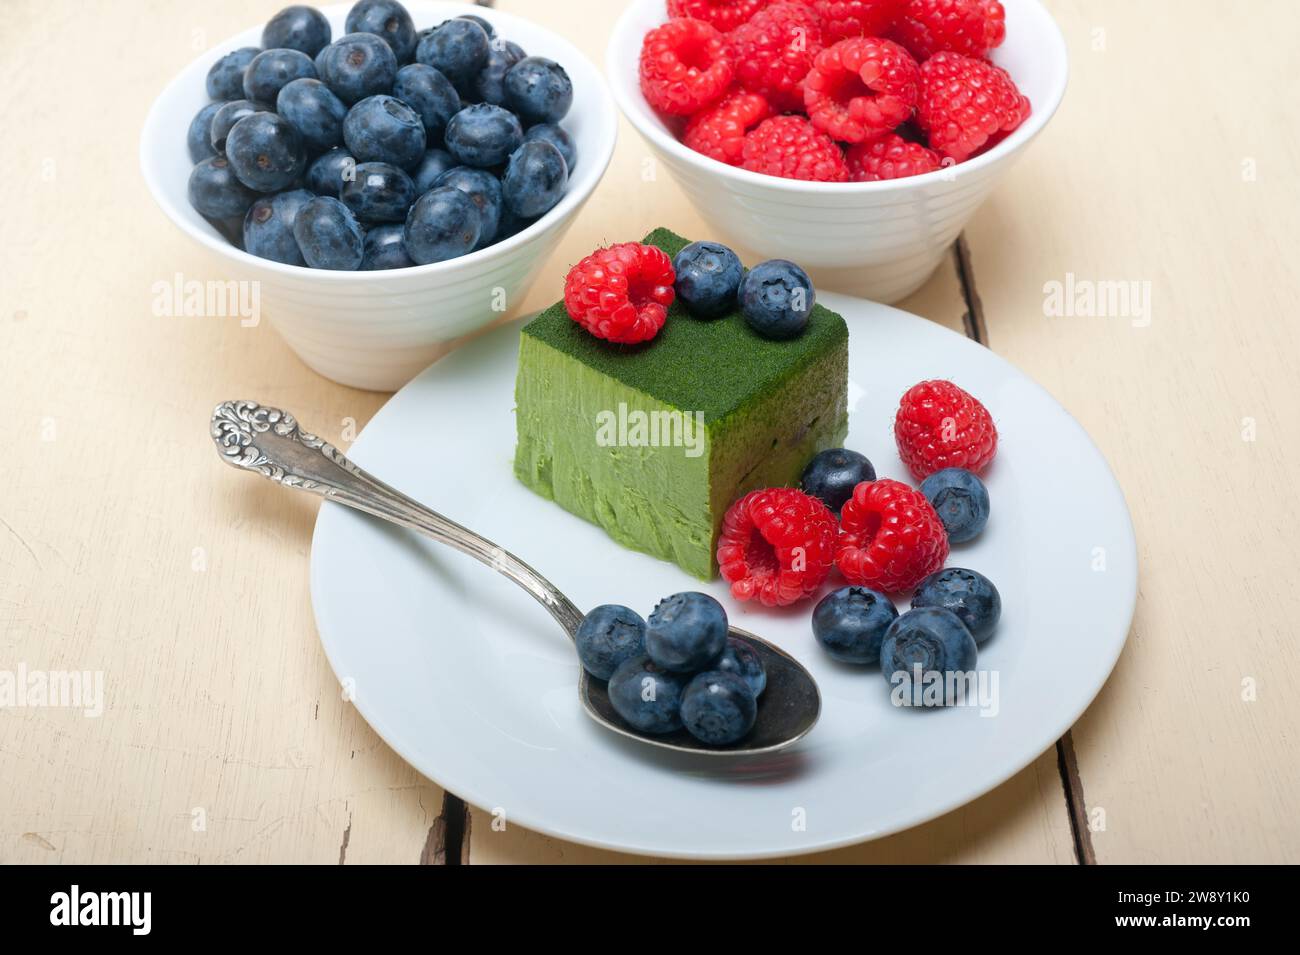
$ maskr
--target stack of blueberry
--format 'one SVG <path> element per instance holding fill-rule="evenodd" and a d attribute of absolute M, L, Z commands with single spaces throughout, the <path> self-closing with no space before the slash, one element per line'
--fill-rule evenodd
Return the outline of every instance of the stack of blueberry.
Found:
<path fill-rule="evenodd" d="M 698 241 L 683 248 L 673 260 L 676 293 L 693 317 L 709 320 L 725 314 L 738 306 L 747 324 L 763 337 L 778 340 L 794 339 L 807 327 L 815 300 L 815 291 L 811 280 L 803 269 L 789 260 L 779 259 L 765 260 L 746 272 L 735 252 L 719 242 Z"/>
<path fill-rule="evenodd" d="M 725 746 L 743 738 L 755 724 L 758 698 L 765 690 L 767 679 L 760 657 L 750 644 L 730 636 L 726 612 L 717 600 L 703 593 L 684 591 L 661 600 L 647 621 L 625 606 L 602 605 L 589 612 L 575 634 L 580 662 L 592 677 L 608 681 L 608 695 L 612 706 L 627 723 L 641 733 L 662 734 L 684 728 L 703 743 L 713 746 Z"/>
<path fill-rule="evenodd" d="M 331 43 L 331 25 L 317 9 L 296 4 L 277 13 L 264 28 L 261 47 L 236 50 L 219 59 L 206 77 L 210 102 L 191 120 L 187 140 L 194 166 L 188 185 L 189 202 L 205 217 L 230 225 L 249 253 L 286 264 L 337 270 L 400 268 L 446 260 L 480 249 L 513 235 L 552 208 L 564 194 L 576 157 L 572 139 L 558 123 L 572 106 L 573 86 L 563 66 L 497 36 L 490 22 L 463 15 L 418 33 L 407 10 L 397 0 L 359 0 L 346 16 L 346 35 Z"/>

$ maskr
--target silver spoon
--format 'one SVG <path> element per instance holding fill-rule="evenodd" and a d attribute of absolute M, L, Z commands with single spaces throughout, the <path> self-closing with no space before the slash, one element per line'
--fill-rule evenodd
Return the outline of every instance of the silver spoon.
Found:
<path fill-rule="evenodd" d="M 518 584 L 549 611 L 572 641 L 584 615 L 564 594 L 527 564 L 490 541 L 422 505 L 362 470 L 333 446 L 314 435 L 301 430 L 292 414 L 250 401 L 226 401 L 215 407 L 210 432 L 222 460 L 232 466 L 257 473 L 282 485 L 311 492 L 420 533 L 478 559 Z M 767 688 L 760 699 L 756 723 L 744 739 L 727 747 L 708 747 L 683 730 L 663 735 L 642 734 L 625 723 L 610 704 L 605 681 L 592 678 L 580 667 L 579 695 L 587 715 L 610 730 L 643 743 L 678 751 L 731 756 L 770 753 L 791 745 L 812 730 L 821 712 L 818 687 L 806 669 L 787 653 L 748 632 L 732 627 L 729 634 L 749 642 L 762 659 L 767 675 Z"/>

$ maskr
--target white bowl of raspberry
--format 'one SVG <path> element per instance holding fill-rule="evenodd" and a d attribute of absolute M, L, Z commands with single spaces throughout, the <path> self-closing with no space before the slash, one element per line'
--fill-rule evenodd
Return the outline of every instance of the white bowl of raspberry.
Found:
<path fill-rule="evenodd" d="M 852 5 L 825 0 L 634 0 L 617 24 L 608 46 L 606 67 L 616 103 L 720 238 L 765 257 L 792 259 L 808 269 L 819 286 L 885 302 L 896 302 L 922 286 L 996 182 L 1048 123 L 1064 96 L 1068 74 L 1066 43 L 1056 23 L 1038 0 L 860 0 Z M 709 18 L 713 22 L 664 28 L 671 12 Z"/>

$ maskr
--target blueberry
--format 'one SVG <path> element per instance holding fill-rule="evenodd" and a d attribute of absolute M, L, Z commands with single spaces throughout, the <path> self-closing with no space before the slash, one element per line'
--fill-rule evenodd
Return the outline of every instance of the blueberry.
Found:
<path fill-rule="evenodd" d="M 888 628 L 899 615 L 892 602 L 882 593 L 860 586 L 847 586 L 822 597 L 814 609 L 812 617 L 812 629 L 815 637 L 833 659 L 846 663 L 861 664 L 876 664 L 880 662 L 880 647 Z"/>
<path fill-rule="evenodd" d="M 920 490 L 934 507 L 947 531 L 950 542 L 959 543 L 971 540 L 984 529 L 990 514 L 990 504 L 987 489 L 981 480 L 972 472 L 958 468 L 946 468 L 932 474 L 921 483 Z"/>
<path fill-rule="evenodd" d="M 470 83 L 486 65 L 490 48 L 489 36 L 482 26 L 472 20 L 458 18 L 448 20 L 431 29 L 420 38 L 415 55 L 416 62 L 433 67 L 441 72 L 459 88 Z"/>
<path fill-rule="evenodd" d="M 715 665 L 727 646 L 728 626 L 726 614 L 721 604 L 710 596 L 697 592 L 682 592 L 661 600 L 649 617 L 646 639 L 646 651 L 655 662 L 666 669 L 681 672 L 694 672 Z"/>
<path fill-rule="evenodd" d="M 211 141 L 210 132 L 213 117 L 224 105 L 218 101 L 206 105 L 193 117 L 187 131 L 187 149 L 192 162 L 197 163 L 218 153 Z"/>
<path fill-rule="evenodd" d="M 471 167 L 457 166 L 443 173 L 435 182 L 435 186 L 450 186 L 460 189 L 473 199 L 479 210 L 481 219 L 480 238 L 476 248 L 482 248 L 493 243 L 498 230 L 503 206 L 502 188 L 499 180 L 489 172 Z"/>
<path fill-rule="evenodd" d="M 317 194 L 338 198 L 343 184 L 355 178 L 356 160 L 347 150 L 341 147 L 336 147 L 316 158 L 308 168 L 305 179 L 307 187 Z"/>
<path fill-rule="evenodd" d="M 931 682 L 941 677 L 945 682 L 935 702 L 954 703 L 958 700 L 948 691 L 956 687 L 949 683 L 953 676 L 970 672 L 976 666 L 977 650 L 975 640 L 960 619 L 949 611 L 937 608 L 910 609 L 891 624 L 881 644 L 880 657 L 881 672 L 893 687 L 907 686 L 917 699 Z M 917 683 L 918 667 L 921 680 Z"/>
<path fill-rule="evenodd" d="M 244 97 L 244 75 L 246 67 L 262 50 L 255 47 L 245 47 L 224 55 L 214 63 L 207 74 L 206 83 L 206 92 L 210 99 L 221 101 L 235 100 Z"/>
<path fill-rule="evenodd" d="M 385 224 L 372 227 L 365 233 L 362 262 L 359 270 L 382 270 L 412 267 L 414 264 L 406 253 L 402 225 L 392 224 Z"/>
<path fill-rule="evenodd" d="M 642 655 L 625 660 L 608 679 L 608 696 L 611 704 L 620 717 L 640 732 L 654 734 L 669 733 L 682 727 L 680 710 L 685 681 L 685 676 L 663 670 L 651 661 L 648 656 Z"/>
<path fill-rule="evenodd" d="M 238 121 L 259 111 L 259 106 L 251 101 L 240 99 L 223 103 L 212 118 L 209 131 L 210 144 L 219 153 L 224 153 L 229 132 Z"/>
<path fill-rule="evenodd" d="M 264 27 L 262 42 L 265 49 L 283 48 L 297 50 L 313 58 L 330 42 L 332 34 L 329 22 L 321 12 L 309 6 L 293 5 L 283 9 L 273 16 Z"/>
<path fill-rule="evenodd" d="M 690 681 L 682 695 L 680 717 L 685 728 L 695 737 L 708 745 L 721 746 L 736 742 L 746 735 L 754 725 L 757 713 L 755 696 L 746 681 L 736 674 L 720 670 L 712 670 L 697 675 Z"/>
<path fill-rule="evenodd" d="M 368 33 L 348 34 L 323 49 L 317 56 L 316 65 L 320 77 L 345 104 L 350 106 L 369 96 L 389 93 L 393 87 L 397 70 L 396 57 L 387 43 L 378 36 Z"/>
<path fill-rule="evenodd" d="M 646 623 L 640 615 L 622 605 L 601 605 L 589 612 L 578 627 L 575 638 L 578 655 L 583 666 L 591 676 L 607 681 L 619 666 L 627 660 L 644 655 Z"/>
<path fill-rule="evenodd" d="M 369 97 L 355 104 L 348 112 L 343 125 L 343 136 L 348 149 L 361 162 L 384 162 L 406 169 L 415 168 L 423 159 L 426 149 L 425 128 L 420 118 L 412 108 L 390 95 L 382 94 Z"/>
<path fill-rule="evenodd" d="M 951 611 L 960 618 L 978 644 L 984 643 L 992 633 L 1000 617 L 1001 601 L 999 592 L 989 579 L 975 571 L 957 567 L 949 567 L 925 578 L 918 587 L 911 601 L 912 608 L 935 607 Z"/>
<path fill-rule="evenodd" d="M 568 179 L 567 167 L 559 150 L 548 142 L 537 140 L 520 145 L 511 155 L 502 179 L 503 194 L 507 205 L 516 215 L 525 218 L 536 218 L 553 208 L 564 195 Z"/>
<path fill-rule="evenodd" d="M 357 270 L 362 261 L 364 240 L 362 229 L 352 212 L 338 199 L 318 195 L 306 203 L 298 210 L 294 225 L 294 235 L 307 264 L 313 268 L 336 270 Z"/>
<path fill-rule="evenodd" d="M 677 296 L 694 317 L 704 319 L 718 318 L 735 308 L 737 292 L 743 275 L 743 267 L 738 257 L 730 248 L 717 242 L 697 241 L 686 246 L 675 256 L 673 263 L 676 279 L 675 288 Z M 555 127 L 536 126 L 533 130 Z"/>
<path fill-rule="evenodd" d="M 417 195 L 422 194 L 432 188 L 439 177 L 448 170 L 456 166 L 456 161 L 452 155 L 441 148 L 432 148 L 427 150 L 424 157 L 411 173 L 412 178 L 415 184 Z"/>
<path fill-rule="evenodd" d="M 876 480 L 876 474 L 871 462 L 860 453 L 842 448 L 831 448 L 820 452 L 811 460 L 802 473 L 800 486 L 804 492 L 820 499 L 834 512 L 838 513 L 859 482 Z"/>
<path fill-rule="evenodd" d="M 226 144 L 226 154 L 237 177 L 247 186 L 261 192 L 275 192 L 291 187 L 301 175 L 305 167 L 306 157 L 301 138 L 294 127 L 284 118 L 274 113 L 256 112 L 239 120 L 230 131 Z"/>
<path fill-rule="evenodd" d="M 767 677 L 761 658 L 749 643 L 738 638 L 728 636 L 727 645 L 715 669 L 736 674 L 745 680 L 755 698 L 760 697 L 766 687 Z"/>
<path fill-rule="evenodd" d="M 576 146 L 572 138 L 567 131 L 557 124 L 544 123 L 535 125 L 527 129 L 524 136 L 524 143 L 539 140 L 549 142 L 559 150 L 565 161 L 567 172 L 571 176 L 575 168 L 577 157 Z"/>
<path fill-rule="evenodd" d="M 275 104 L 280 90 L 293 80 L 304 78 L 315 79 L 317 74 L 313 60 L 301 51 L 285 49 L 272 49 L 260 53 L 248 66 L 244 75 L 244 94 L 246 99 L 269 106 Z"/>
<path fill-rule="evenodd" d="M 305 262 L 293 233 L 293 228 L 298 210 L 315 196 L 310 190 L 297 189 L 259 198 L 249 208 L 243 223 L 243 248 L 248 252 L 259 257 L 291 265 L 303 266 Z"/>
<path fill-rule="evenodd" d="M 772 259 L 758 264 L 742 279 L 738 296 L 743 316 L 751 328 L 763 337 L 778 340 L 792 339 L 801 334 L 807 325 L 815 300 L 815 293 L 811 280 L 803 269 L 788 260 Z"/>
<path fill-rule="evenodd" d="M 225 156 L 216 155 L 208 158 L 195 165 L 189 176 L 187 191 L 190 204 L 202 214 L 211 218 L 222 219 L 242 216 L 257 198 L 257 194 L 242 183 L 234 174 Z"/>
<path fill-rule="evenodd" d="M 342 143 L 342 127 L 347 108 L 324 83 L 316 79 L 302 78 L 290 82 L 280 90 L 276 103 L 276 111 L 297 129 L 308 152 L 314 154 L 321 153 Z"/>
<path fill-rule="evenodd" d="M 398 167 L 383 162 L 367 162 L 356 165 L 354 180 L 344 182 L 338 198 L 363 222 L 404 222 L 407 212 L 417 197 L 415 186 L 409 175 Z"/>
<path fill-rule="evenodd" d="M 506 105 L 517 113 L 526 124 L 557 122 L 567 114 L 573 102 L 573 86 L 567 72 L 555 61 L 539 56 L 528 56 L 509 68 L 504 80 Z"/>
<path fill-rule="evenodd" d="M 524 57 L 522 50 L 515 46 L 492 42 L 486 63 L 474 80 L 473 91 L 478 101 L 501 106 L 505 101 L 504 79 L 508 70 Z"/>
<path fill-rule="evenodd" d="M 485 32 L 490 39 L 495 36 L 495 29 L 490 22 L 480 16 L 472 15 L 462 15 L 455 18 L 471 21 L 479 25 Z"/>
<path fill-rule="evenodd" d="M 393 91 L 394 96 L 412 108 L 420 117 L 425 126 L 427 143 L 441 142 L 448 122 L 461 108 L 461 100 L 451 81 L 434 67 L 416 63 L 402 67 L 397 73 Z"/>
<path fill-rule="evenodd" d="M 445 133 L 445 146 L 462 164 L 481 167 L 494 167 L 505 161 L 520 145 L 523 139 L 523 130 L 517 117 L 506 109 L 489 104 L 475 104 L 459 111 L 449 120 Z"/>
<path fill-rule="evenodd" d="M 476 247 L 481 233 L 481 216 L 473 199 L 459 189 L 447 186 L 432 189 L 419 197 L 407 215 L 404 235 L 407 253 L 415 263 L 422 265 L 454 258 L 469 252 Z"/>
<path fill-rule="evenodd" d="M 399 63 L 409 62 L 416 46 L 416 32 L 411 16 L 403 5 L 395 0 L 359 0 L 348 13 L 345 23 L 346 33 L 367 33 L 377 35 L 386 41 L 393 51 Z"/>

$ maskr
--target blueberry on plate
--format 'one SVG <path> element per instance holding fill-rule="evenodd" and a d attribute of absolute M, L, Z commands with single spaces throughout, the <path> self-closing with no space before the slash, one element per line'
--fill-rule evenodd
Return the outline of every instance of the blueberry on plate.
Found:
<path fill-rule="evenodd" d="M 458 111 L 447 124 L 444 137 L 446 149 L 462 164 L 485 168 L 496 166 L 507 160 L 523 141 L 523 130 L 518 118 L 506 109 L 489 104 L 476 104 Z"/>
<path fill-rule="evenodd" d="M 580 661 L 589 674 L 597 679 L 608 680 L 622 663 L 645 653 L 645 638 L 646 624 L 643 618 L 633 610 L 621 605 L 599 605 L 585 616 L 575 635 L 575 641 Z"/>
<path fill-rule="evenodd" d="M 187 132 L 187 149 L 192 162 L 197 163 L 218 153 L 211 141 L 210 133 L 213 116 L 225 105 L 217 101 L 203 106 L 190 122 Z"/>
<path fill-rule="evenodd" d="M 518 217 L 536 219 L 555 206 L 564 195 L 568 180 L 568 172 L 563 158 L 558 149 L 548 142 L 536 140 L 520 145 L 510 156 L 502 181 L 503 194 L 507 205 Z"/>
<path fill-rule="evenodd" d="M 380 224 L 367 230 L 364 239 L 362 260 L 360 270 L 368 271 L 406 268 L 414 266 L 405 249 L 403 225 L 395 224 Z"/>
<path fill-rule="evenodd" d="M 357 165 L 354 178 L 350 181 L 345 181 L 340 191 L 339 198 L 362 222 L 404 222 L 407 212 L 417 197 L 415 186 L 409 175 L 401 169 L 388 163 L 376 162 L 365 162 Z"/>
<path fill-rule="evenodd" d="M 716 319 L 734 308 L 738 289 L 743 275 L 743 268 L 738 256 L 729 248 L 717 242 L 697 241 L 686 246 L 674 257 L 673 265 L 676 276 L 675 289 L 678 298 L 695 318 Z M 538 126 L 529 131 L 530 136 L 534 130 L 553 127 Z"/>
<path fill-rule="evenodd" d="M 265 25 L 262 37 L 263 48 L 268 49 L 280 48 L 297 50 L 313 58 L 331 41 L 332 31 L 328 20 L 318 9 L 304 5 L 292 5 L 276 13 Z"/>
<path fill-rule="evenodd" d="M 576 147 L 571 136 L 560 125 L 548 123 L 541 123 L 527 129 L 524 136 L 524 142 L 539 140 L 549 142 L 559 150 L 565 161 L 568 173 L 571 177 L 576 165 L 577 156 Z"/>
<path fill-rule="evenodd" d="M 656 664 L 666 669 L 679 672 L 695 672 L 715 665 L 727 646 L 728 624 L 725 610 L 715 598 L 699 592 L 683 592 L 665 598 L 659 602 L 649 617 L 646 638 L 646 652 Z"/>
<path fill-rule="evenodd" d="M 930 475 L 921 483 L 920 490 L 934 507 L 947 531 L 950 542 L 959 543 L 971 540 L 984 529 L 990 514 L 989 494 L 982 480 L 969 470 L 958 468 L 945 468 Z"/>
<path fill-rule="evenodd" d="M 262 50 L 255 47 L 245 47 L 226 54 L 214 63 L 207 74 L 206 83 L 206 92 L 210 99 L 221 101 L 235 100 L 244 97 L 244 74 L 247 67 Z"/>
<path fill-rule="evenodd" d="M 448 122 L 462 107 L 459 95 L 450 80 L 435 68 L 423 64 L 413 63 L 402 67 L 397 74 L 393 89 L 393 95 L 411 108 L 420 116 L 426 130 L 426 139 L 429 144 L 441 142 Z"/>
<path fill-rule="evenodd" d="M 486 64 L 490 50 L 489 34 L 475 21 L 456 17 L 443 22 L 422 35 L 418 43 L 415 55 L 416 62 L 438 69 L 459 88 L 470 84 Z"/>
<path fill-rule="evenodd" d="M 260 192 L 275 192 L 291 187 L 303 173 L 306 162 L 306 155 L 301 138 L 295 128 L 285 119 L 277 114 L 268 112 L 256 112 L 239 120 L 230 130 L 226 143 L 226 155 L 235 174 L 245 185 Z"/>
<path fill-rule="evenodd" d="M 758 264 L 742 279 L 738 297 L 743 316 L 751 328 L 763 337 L 776 340 L 787 340 L 799 336 L 806 327 L 815 301 L 815 293 L 811 280 L 804 270 L 792 262 L 782 259 L 772 259 Z"/>
<path fill-rule="evenodd" d="M 259 111 L 258 105 L 248 100 L 239 99 L 223 103 L 212 118 L 209 130 L 210 144 L 217 153 L 224 153 L 229 132 L 238 121 Z"/>
<path fill-rule="evenodd" d="M 435 186 L 452 186 L 466 193 L 478 207 L 481 219 L 480 238 L 476 248 L 482 248 L 492 243 L 499 227 L 503 204 L 502 188 L 499 180 L 488 171 L 466 166 L 457 166 L 444 172 L 435 182 Z"/>
<path fill-rule="evenodd" d="M 406 169 L 415 168 L 423 158 L 426 150 L 426 137 L 424 124 L 412 108 L 391 95 L 379 94 L 361 100 L 349 110 L 343 124 L 343 137 L 348 150 L 361 162 L 384 162 Z"/>
<path fill-rule="evenodd" d="M 307 187 L 317 194 L 338 198 L 343 184 L 355 178 L 356 160 L 347 150 L 341 147 L 336 147 L 314 159 L 307 170 L 305 180 Z"/>
<path fill-rule="evenodd" d="M 294 225 L 294 234 L 306 263 L 313 268 L 350 271 L 358 269 L 362 261 L 364 240 L 362 228 L 352 212 L 339 199 L 323 196 L 317 196 L 299 208 Z"/>
<path fill-rule="evenodd" d="M 493 40 L 485 65 L 475 78 L 473 84 L 473 92 L 478 101 L 501 106 L 505 101 L 504 79 L 508 70 L 524 57 L 522 49 L 513 44 L 499 43 Z"/>
<path fill-rule="evenodd" d="M 342 143 L 343 121 L 349 110 L 326 85 L 317 79 L 302 78 L 291 81 L 280 90 L 276 102 L 276 109 L 299 133 L 308 152 L 312 154 L 322 153 Z"/>
<path fill-rule="evenodd" d="M 457 166 L 455 158 L 445 150 L 438 148 L 430 148 L 426 152 L 424 157 L 411 173 L 412 178 L 415 184 L 417 195 L 422 194 L 432 188 L 439 177 L 448 170 Z"/>
<path fill-rule="evenodd" d="M 950 611 L 929 607 L 909 610 L 891 624 L 881 644 L 880 657 L 881 673 L 894 688 L 906 688 L 904 695 L 928 705 L 932 702 L 951 705 L 956 702 L 954 676 L 972 671 L 976 666 L 977 652 L 975 640 L 960 619 Z M 932 686 L 940 687 L 933 698 L 923 691 Z"/>
<path fill-rule="evenodd" d="M 404 236 L 407 252 L 413 261 L 421 265 L 451 259 L 468 253 L 476 247 L 481 233 L 481 218 L 477 205 L 471 197 L 454 186 L 435 187 L 421 195 L 411 207 L 406 219 Z"/>
<path fill-rule="evenodd" d="M 747 682 L 736 674 L 720 670 L 712 670 L 695 675 L 682 694 L 680 713 L 682 723 L 690 734 L 707 745 L 722 746 L 736 742 L 745 736 L 753 726 L 757 715 L 756 699 Z"/>
<path fill-rule="evenodd" d="M 234 174 L 226 157 L 217 155 L 208 158 L 195 165 L 190 174 L 187 189 L 190 204 L 203 215 L 216 219 L 242 217 L 257 198 L 257 193 L 245 186 Z"/>
<path fill-rule="evenodd" d="M 820 499 L 834 512 L 838 513 L 859 482 L 876 480 L 876 473 L 871 463 L 863 454 L 843 448 L 832 448 L 821 451 L 811 460 L 802 473 L 800 486 L 804 492 Z"/>
<path fill-rule="evenodd" d="M 573 102 L 573 86 L 568 74 L 560 64 L 545 57 L 531 56 L 522 59 L 509 69 L 504 78 L 505 103 L 527 124 L 557 122 L 567 114 Z"/>
<path fill-rule="evenodd" d="M 999 592 L 989 579 L 976 571 L 957 567 L 949 567 L 926 577 L 918 586 L 911 603 L 912 608 L 931 607 L 941 608 L 955 613 L 967 627 L 977 644 L 983 643 L 992 633 L 1000 617 L 1001 601 Z"/>
<path fill-rule="evenodd" d="M 409 62 L 416 46 L 416 31 L 411 16 L 404 6 L 395 0 L 358 0 L 346 16 L 345 27 L 347 34 L 366 33 L 378 35 L 388 43 L 399 63 Z"/>
<path fill-rule="evenodd" d="M 886 595 L 862 586 L 847 586 L 822 597 L 814 609 L 812 617 L 812 629 L 815 637 L 833 659 L 851 664 L 875 664 L 880 662 L 880 648 L 886 632 L 899 615 L 892 602 Z"/>
<path fill-rule="evenodd" d="M 393 51 L 383 39 L 369 32 L 346 35 L 323 49 L 317 54 L 316 64 L 319 76 L 344 103 L 350 106 L 369 96 L 389 93 L 393 87 L 397 70 L 397 62 Z"/>
<path fill-rule="evenodd" d="M 717 670 L 733 673 L 745 680 L 755 698 L 760 697 L 766 687 L 767 677 L 761 658 L 749 642 L 733 637 L 728 637 L 727 645 L 716 666 Z"/>
<path fill-rule="evenodd" d="M 290 265 L 303 266 L 305 262 L 292 230 L 298 210 L 307 202 L 314 198 L 314 193 L 305 189 L 296 189 L 257 199 L 250 207 L 244 219 L 242 231 L 244 251 L 262 258 Z"/>
<path fill-rule="evenodd" d="M 683 675 L 667 671 L 659 667 L 647 656 L 641 655 L 625 660 L 610 676 L 607 690 L 610 703 L 619 716 L 638 731 L 651 734 L 669 733 L 682 727 L 680 711 L 685 679 Z"/>
<path fill-rule="evenodd" d="M 313 60 L 301 51 L 286 49 L 271 49 L 260 53 L 247 67 L 244 76 L 244 92 L 245 98 L 260 104 L 274 105 L 280 90 L 294 80 L 303 78 L 316 79 L 317 73 Z"/>

